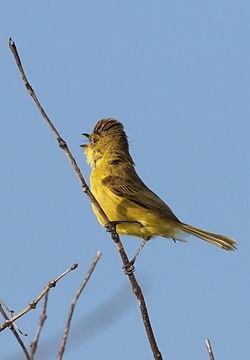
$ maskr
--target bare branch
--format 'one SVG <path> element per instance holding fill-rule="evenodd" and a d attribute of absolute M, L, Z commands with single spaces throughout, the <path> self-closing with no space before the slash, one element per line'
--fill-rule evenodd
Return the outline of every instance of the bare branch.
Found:
<path fill-rule="evenodd" d="M 209 356 L 209 359 L 211 360 L 215 360 L 213 353 L 213 352 L 210 341 L 207 337 L 207 339 L 205 339 L 205 342 Z"/>
<path fill-rule="evenodd" d="M 47 318 L 47 310 L 48 298 L 49 292 L 47 292 L 44 297 L 44 302 L 42 310 L 40 317 L 39 325 L 38 326 L 35 337 L 33 341 L 30 346 L 30 359 L 33 360 L 35 355 L 40 337 L 42 329 Z"/>
<path fill-rule="evenodd" d="M 27 349 L 19 335 L 15 328 L 13 324 L 12 323 L 9 327 L 13 334 L 17 340 L 23 351 L 27 360 L 31 360 L 31 358 Z M 5 320 L 8 321 L 10 320 L 6 313 L 5 312 L 1 304 L 0 305 L 0 311 Z"/>
<path fill-rule="evenodd" d="M 48 293 L 51 288 L 56 286 L 57 282 L 60 280 L 70 272 L 76 269 L 78 265 L 79 264 L 73 264 L 71 267 L 54 279 L 49 282 L 48 284 L 39 294 L 28 306 L 16 315 L 14 316 L 10 319 L 6 320 L 0 327 L 0 332 L 4 330 L 7 326 L 8 327 L 19 318 L 31 310 L 35 309 L 37 305 L 38 302 Z"/>
<path fill-rule="evenodd" d="M 84 193 L 86 193 L 88 197 L 98 210 L 100 215 L 101 216 L 106 227 L 111 230 L 111 234 L 112 238 L 115 243 L 121 257 L 125 269 L 130 269 L 130 263 L 126 253 L 114 226 L 109 220 L 107 216 L 93 195 L 84 179 L 78 166 L 65 141 L 63 140 L 41 105 L 25 74 L 16 46 L 13 40 L 10 37 L 9 42 L 9 47 L 12 52 L 26 88 L 34 101 L 39 111 L 56 138 L 59 144 L 59 147 L 64 151 L 77 175 Z M 155 359 L 161 360 L 162 356 L 159 350 L 154 336 L 149 317 L 144 298 L 142 291 L 133 273 L 128 273 L 133 291 L 137 298 L 140 308 L 149 343 Z"/>
<path fill-rule="evenodd" d="M 109 221 L 106 215 L 91 192 L 90 192 L 89 188 L 86 183 L 76 162 L 68 148 L 66 142 L 64 141 L 55 127 L 42 107 L 37 97 L 26 76 L 14 41 L 10 37 L 9 42 L 9 46 L 14 56 L 17 65 L 20 72 L 26 88 L 30 95 L 34 101 L 38 109 L 41 114 L 57 140 L 60 148 L 64 151 L 77 175 L 83 190 L 87 195 L 92 203 L 97 207 L 105 223 L 105 224 L 109 225 Z"/>
<path fill-rule="evenodd" d="M 69 334 L 72 319 L 74 310 L 77 302 L 81 294 L 89 280 L 100 258 L 102 254 L 100 251 L 98 251 L 90 267 L 88 272 L 85 277 L 79 289 L 75 295 L 70 306 L 70 309 L 67 320 L 63 337 L 59 350 L 57 358 L 57 360 L 61 360 L 63 356 L 65 349 L 66 344 Z"/>

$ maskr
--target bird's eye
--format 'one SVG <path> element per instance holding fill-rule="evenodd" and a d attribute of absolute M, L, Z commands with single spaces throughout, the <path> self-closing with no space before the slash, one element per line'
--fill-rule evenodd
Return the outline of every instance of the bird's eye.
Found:
<path fill-rule="evenodd" d="M 97 142 L 98 140 L 98 138 L 96 137 L 92 137 L 91 141 L 93 144 Z"/>

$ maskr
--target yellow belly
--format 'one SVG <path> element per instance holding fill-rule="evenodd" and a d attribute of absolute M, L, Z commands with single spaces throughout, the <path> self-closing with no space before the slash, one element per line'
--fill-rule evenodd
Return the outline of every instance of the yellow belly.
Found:
<path fill-rule="evenodd" d="M 178 238 L 179 231 L 174 227 L 172 222 L 168 222 L 167 219 L 160 218 L 159 215 L 129 201 L 121 197 L 114 194 L 100 183 L 92 182 L 91 183 L 91 191 L 106 214 L 110 221 L 125 221 L 132 222 L 129 224 L 119 224 L 116 229 L 119 234 L 131 235 L 148 240 L 152 237 L 157 236 L 162 236 L 172 238 Z M 103 221 L 98 211 L 94 205 L 92 205 L 95 214 L 102 225 L 104 225 Z"/>

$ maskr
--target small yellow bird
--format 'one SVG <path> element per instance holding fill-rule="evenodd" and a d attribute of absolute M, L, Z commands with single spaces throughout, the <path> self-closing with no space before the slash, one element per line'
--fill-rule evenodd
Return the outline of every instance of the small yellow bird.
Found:
<path fill-rule="evenodd" d="M 146 186 L 137 174 L 135 170 L 135 165 L 129 151 L 129 147 L 126 134 L 123 125 L 115 119 L 109 118 L 104 118 L 97 122 L 92 134 L 82 133 L 89 139 L 90 143 L 81 145 L 84 149 L 87 160 L 92 169 L 90 177 L 90 187 L 93 194 L 110 220 L 116 225 L 116 229 L 119 234 L 133 235 L 144 240 L 132 261 L 133 262 L 147 241 L 156 236 L 161 236 L 178 240 L 183 241 L 183 235 L 190 234 L 209 242 L 225 250 L 236 250 L 236 242 L 234 239 L 202 230 L 193 226 L 183 223 L 177 218 L 168 205 Z M 100 223 L 104 226 L 103 221 L 97 209 L 93 205 L 93 209 Z"/>

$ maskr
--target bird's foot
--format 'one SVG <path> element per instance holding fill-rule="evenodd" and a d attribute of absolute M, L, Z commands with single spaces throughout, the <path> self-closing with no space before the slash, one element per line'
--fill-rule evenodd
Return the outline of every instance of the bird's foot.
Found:
<path fill-rule="evenodd" d="M 117 223 L 118 222 L 113 221 L 109 222 L 109 223 L 105 225 L 106 231 L 110 233 L 114 233 L 116 231 L 116 227 Z"/>
<path fill-rule="evenodd" d="M 116 231 L 116 227 L 117 225 L 130 224 L 138 224 L 143 225 L 140 222 L 136 221 L 121 221 L 117 220 L 119 221 L 109 221 L 109 223 L 105 225 L 105 226 L 107 232 L 114 233 Z"/>
<path fill-rule="evenodd" d="M 128 276 L 132 274 L 135 270 L 135 268 L 133 260 L 126 266 L 123 266 L 123 268 L 125 275 L 129 275 Z"/>

